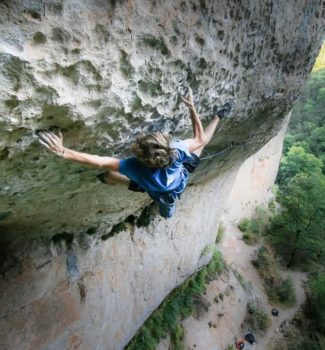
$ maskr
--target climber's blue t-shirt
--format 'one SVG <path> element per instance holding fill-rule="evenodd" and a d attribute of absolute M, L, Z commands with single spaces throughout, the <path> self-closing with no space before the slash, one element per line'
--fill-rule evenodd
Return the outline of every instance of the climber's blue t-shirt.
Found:
<path fill-rule="evenodd" d="M 188 146 L 184 141 L 175 141 L 171 143 L 171 147 L 176 149 L 177 153 L 172 164 L 167 168 L 150 168 L 141 163 L 137 158 L 133 157 L 121 160 L 119 167 L 119 172 L 137 183 L 142 188 L 147 191 L 151 198 L 159 203 L 161 216 L 170 217 L 174 214 L 176 200 L 185 189 L 189 178 L 189 174 L 187 169 L 183 165 L 184 162 L 191 162 L 193 159 L 189 151 Z"/>

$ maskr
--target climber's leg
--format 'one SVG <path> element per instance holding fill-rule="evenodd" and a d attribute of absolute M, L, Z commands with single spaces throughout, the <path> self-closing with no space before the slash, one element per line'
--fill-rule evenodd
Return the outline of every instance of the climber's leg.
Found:
<path fill-rule="evenodd" d="M 209 124 L 204 131 L 205 141 L 205 145 L 199 148 L 193 152 L 195 155 L 200 156 L 206 144 L 207 145 L 209 143 L 213 135 L 220 120 L 220 119 L 217 115 L 215 116 L 214 116 L 212 120 Z"/>
<path fill-rule="evenodd" d="M 228 117 L 231 111 L 233 106 L 233 102 L 230 101 L 226 103 L 219 109 L 215 105 L 213 108 L 213 118 L 207 127 L 204 131 L 205 140 L 205 144 L 204 145 L 193 152 L 195 155 L 200 156 L 205 146 L 209 143 L 211 139 L 220 120 Z"/>
<path fill-rule="evenodd" d="M 145 192 L 145 190 L 138 185 L 135 181 L 131 180 L 127 177 L 117 172 L 109 170 L 106 171 L 98 175 L 97 177 L 102 183 L 112 185 L 116 184 L 120 184 L 128 186 L 128 189 L 135 192 Z"/>
<path fill-rule="evenodd" d="M 130 182 L 130 179 L 127 177 L 117 172 L 109 170 L 108 170 L 103 173 L 102 173 L 97 176 L 100 181 L 105 184 L 123 184 L 129 186 Z"/>

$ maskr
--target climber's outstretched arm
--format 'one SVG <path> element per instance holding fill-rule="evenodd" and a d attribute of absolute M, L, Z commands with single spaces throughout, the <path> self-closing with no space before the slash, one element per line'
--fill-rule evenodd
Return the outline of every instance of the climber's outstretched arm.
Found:
<path fill-rule="evenodd" d="M 120 160 L 116 158 L 110 157 L 103 157 L 89 154 L 72 150 L 64 147 L 63 144 L 63 137 L 61 132 L 59 132 L 59 136 L 52 132 L 48 131 L 38 131 L 39 142 L 45 147 L 52 152 L 66 159 L 80 164 L 92 166 L 98 168 L 111 170 L 115 171 L 119 171 L 119 164 Z"/>
<path fill-rule="evenodd" d="M 183 96 L 182 99 L 185 104 L 186 104 L 189 109 L 190 114 L 192 123 L 194 138 L 184 140 L 188 145 L 191 153 L 205 145 L 206 140 L 205 139 L 205 135 L 201 122 L 197 113 L 194 105 L 192 91 L 190 87 L 188 90 L 188 95 L 186 100 Z"/>

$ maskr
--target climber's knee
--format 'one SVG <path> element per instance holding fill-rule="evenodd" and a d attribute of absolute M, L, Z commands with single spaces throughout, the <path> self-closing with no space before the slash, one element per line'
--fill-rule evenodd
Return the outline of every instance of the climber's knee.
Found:
<path fill-rule="evenodd" d="M 131 180 L 130 180 L 128 188 L 131 191 L 138 192 L 142 192 L 142 193 L 146 192 L 145 190 L 138 185 L 135 181 Z"/>

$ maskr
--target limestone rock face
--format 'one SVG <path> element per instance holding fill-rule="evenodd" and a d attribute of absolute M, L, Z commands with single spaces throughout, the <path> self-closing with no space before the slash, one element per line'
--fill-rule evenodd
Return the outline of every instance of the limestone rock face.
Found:
<path fill-rule="evenodd" d="M 0 337 L 9 349 L 62 349 L 79 347 L 83 349 L 121 349 L 148 315 L 173 288 L 205 261 L 201 256 L 202 249 L 214 240 L 220 216 L 240 164 L 277 133 L 311 69 L 324 35 L 324 11 L 321 1 L 312 0 L 238 1 L 221 0 L 217 1 L 147 1 L 65 0 L 31 1 L 5 0 L 0 3 L 0 219 L 1 264 L 0 299 Z M 216 157 L 203 160 L 178 206 L 177 216 L 167 221 L 158 217 L 152 207 L 147 195 L 128 192 L 119 186 L 105 186 L 96 181 L 96 171 L 65 162 L 40 148 L 34 135 L 37 129 L 62 128 L 67 147 L 96 154 L 124 157 L 129 155 L 129 146 L 137 133 L 156 130 L 171 132 L 175 137 L 184 138 L 191 134 L 189 115 L 179 98 L 188 84 L 193 88 L 197 108 L 205 124 L 211 116 L 212 106 L 233 99 L 235 107 L 230 119 L 222 123 L 203 157 L 228 149 Z"/>

